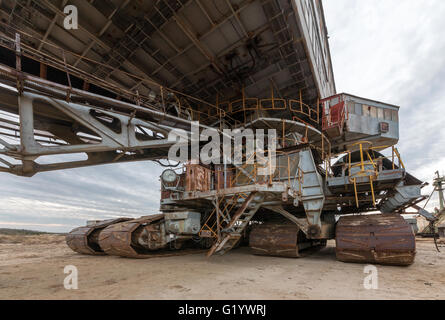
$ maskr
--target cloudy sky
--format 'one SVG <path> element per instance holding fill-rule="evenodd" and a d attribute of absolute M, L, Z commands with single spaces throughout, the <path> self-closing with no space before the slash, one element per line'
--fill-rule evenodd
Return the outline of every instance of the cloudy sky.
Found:
<path fill-rule="evenodd" d="M 436 169 L 445 172 L 445 4 L 442 0 L 323 0 L 329 35 L 337 92 L 345 92 L 402 106 L 400 112 L 400 141 L 398 146 L 407 169 L 420 179 L 431 181 Z M 157 212 L 159 205 L 159 176 L 162 170 L 158 165 L 148 162 L 135 163 L 94 167 L 38 174 L 32 178 L 24 178 L 0 173 L 0 227 L 20 228 L 64 232 L 84 223 L 88 219 L 100 219 L 121 216 L 137 216 Z M 428 207 L 438 205 L 435 198 Z M 429 194 L 431 187 L 425 187 L 424 193 Z"/>

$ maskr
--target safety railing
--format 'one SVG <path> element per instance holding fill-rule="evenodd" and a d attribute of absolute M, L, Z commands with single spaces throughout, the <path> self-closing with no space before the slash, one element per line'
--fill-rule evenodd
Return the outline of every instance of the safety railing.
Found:
<path fill-rule="evenodd" d="M 242 98 L 231 101 L 225 101 L 217 103 L 218 107 L 226 112 L 226 114 L 230 114 L 234 116 L 239 113 L 244 113 L 245 117 L 247 112 L 258 111 L 280 111 L 287 110 L 290 112 L 292 120 L 297 120 L 317 127 L 320 121 L 319 114 L 320 114 L 319 102 L 314 106 L 310 106 L 302 101 L 301 90 L 299 99 L 288 99 L 278 98 L 274 96 L 273 90 L 271 87 L 271 93 L 270 97 L 264 98 L 250 97 L 246 97 L 244 93 L 244 88 L 242 91 Z M 306 118 L 306 121 L 300 118 L 303 116 Z"/>
<path fill-rule="evenodd" d="M 273 160 L 269 157 L 270 153 L 266 150 L 264 154 L 255 152 L 247 157 L 243 164 L 231 167 L 226 169 L 226 174 L 229 178 L 229 187 L 236 187 L 257 184 L 271 184 L 274 182 L 286 182 L 290 187 L 292 179 L 293 179 L 297 176 L 298 164 L 298 152 L 295 151 L 291 152 L 276 151 L 275 160 Z"/>
<path fill-rule="evenodd" d="M 348 146 L 349 147 L 359 146 L 360 154 L 360 162 L 353 165 L 351 165 L 351 153 L 354 151 L 348 150 L 347 152 L 349 157 L 348 159 L 349 169 L 356 167 L 360 167 L 361 171 L 365 172 L 364 168 L 365 164 L 372 165 L 376 170 L 380 163 L 383 159 L 387 159 L 391 161 L 391 165 L 392 169 L 399 168 L 405 169 L 405 167 L 400 154 L 398 150 L 395 146 L 383 145 L 385 146 L 372 146 L 372 142 L 368 141 L 361 141 Z M 373 151 L 381 151 L 390 147 L 391 147 L 391 156 L 385 156 L 373 157 Z M 364 148 L 363 145 L 367 145 L 369 147 Z M 397 164 L 395 163 L 397 159 Z"/>
<path fill-rule="evenodd" d="M 241 112 L 252 111 L 278 111 L 289 110 L 292 117 L 300 115 L 304 115 L 312 125 L 316 125 L 319 123 L 318 114 L 319 114 L 317 110 L 299 100 L 293 99 L 285 100 L 287 99 L 269 98 L 264 99 L 254 98 L 246 98 L 244 99 L 238 99 L 230 102 L 226 101 L 219 104 L 219 107 L 226 111 L 226 113 L 234 115 Z"/>
<path fill-rule="evenodd" d="M 356 206 L 359 207 L 359 203 L 357 187 L 359 184 L 363 184 L 358 182 L 360 178 L 367 177 L 369 180 L 369 191 L 372 197 L 373 204 L 376 205 L 376 200 L 374 190 L 374 183 L 383 169 L 383 160 L 385 159 L 390 160 L 391 165 L 391 169 L 400 168 L 406 169 L 405 168 L 399 152 L 395 146 L 372 146 L 372 142 L 368 141 L 360 141 L 348 146 L 348 150 L 339 155 L 343 154 L 347 155 L 347 160 L 346 165 L 348 172 L 348 177 L 350 182 L 353 183 Z M 392 148 L 391 156 L 384 156 L 380 154 L 375 158 L 374 151 L 378 152 L 390 147 Z M 352 152 L 359 152 L 360 161 L 352 161 Z M 363 183 L 368 185 L 368 181 Z M 398 163 L 396 166 L 396 159 Z"/>
<path fill-rule="evenodd" d="M 397 157 L 398 163 L 398 167 L 401 168 L 405 169 L 405 166 L 402 160 L 399 152 L 397 148 L 393 146 L 392 147 L 392 158 L 391 156 L 392 162 L 392 169 L 395 169 L 395 157 Z"/>
<path fill-rule="evenodd" d="M 348 152 L 348 164 L 349 180 L 353 183 L 354 189 L 354 194 L 356 203 L 356 207 L 359 208 L 359 203 L 357 187 L 357 179 L 360 177 L 369 177 L 370 194 L 371 193 L 374 206 L 376 204 L 374 191 L 373 180 L 375 178 L 377 178 L 379 171 L 368 150 L 372 150 L 372 143 L 368 141 L 360 141 L 350 146 L 353 147 L 358 146 L 360 154 L 360 161 L 353 164 L 351 161 L 351 151 Z M 364 149 L 362 145 L 367 145 L 368 147 Z M 360 170 L 355 171 L 356 167 Z"/>

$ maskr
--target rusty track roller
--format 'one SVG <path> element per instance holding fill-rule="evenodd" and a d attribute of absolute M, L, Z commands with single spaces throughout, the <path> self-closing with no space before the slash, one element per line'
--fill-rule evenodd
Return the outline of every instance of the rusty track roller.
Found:
<path fill-rule="evenodd" d="M 164 214 L 158 214 L 156 215 L 146 216 L 128 221 L 112 225 L 103 230 L 99 236 L 99 243 L 105 254 L 131 258 L 149 258 L 165 256 L 175 256 L 201 252 L 204 250 L 190 249 L 176 250 L 181 248 L 181 243 L 176 246 L 170 243 L 165 244 L 162 238 L 164 235 L 163 229 Z"/>
<path fill-rule="evenodd" d="M 326 244 L 326 240 L 308 240 L 300 229 L 294 224 L 277 224 L 268 223 L 261 225 L 257 225 L 252 228 L 249 239 L 249 245 L 253 250 L 254 254 L 297 258 L 301 256 L 301 250 L 318 246 L 322 247 Z"/>
<path fill-rule="evenodd" d="M 125 221 L 131 220 L 128 218 L 116 218 L 118 219 L 106 220 L 98 223 L 91 226 L 87 226 L 75 228 L 71 232 L 66 235 L 66 242 L 69 247 L 74 251 L 82 254 L 97 255 L 105 255 L 105 253 L 100 246 L 98 240 L 100 232 L 105 228 L 111 225 Z"/>
<path fill-rule="evenodd" d="M 415 252 L 415 237 L 411 227 L 399 214 L 375 214 L 371 215 L 351 216 L 344 216 L 339 219 L 336 229 L 336 255 L 338 260 L 346 262 L 371 263 L 394 265 L 409 265 L 414 262 Z"/>

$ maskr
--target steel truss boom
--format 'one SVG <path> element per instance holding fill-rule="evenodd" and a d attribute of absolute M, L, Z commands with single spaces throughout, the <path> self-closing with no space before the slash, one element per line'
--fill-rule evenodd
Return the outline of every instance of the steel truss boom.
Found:
<path fill-rule="evenodd" d="M 175 127 L 190 132 L 192 121 L 133 104 L 68 87 L 19 72 L 7 66 L 0 65 L 0 111 L 0 129 L 4 129 L 0 133 L 4 138 L 0 140 L 0 163 L 0 171 L 26 176 L 31 176 L 38 172 L 112 163 L 145 160 L 167 159 L 169 148 L 174 142 L 168 140 L 168 135 Z M 80 153 L 86 155 L 87 159 L 75 161 L 51 161 L 43 164 L 36 161 L 40 156 L 56 156 Z M 14 87 L 13 78 L 20 79 L 19 90 Z M 209 128 L 201 124 L 200 128 Z"/>

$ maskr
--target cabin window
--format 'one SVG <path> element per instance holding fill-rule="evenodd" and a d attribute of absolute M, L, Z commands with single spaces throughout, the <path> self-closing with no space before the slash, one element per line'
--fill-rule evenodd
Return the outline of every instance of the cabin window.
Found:
<path fill-rule="evenodd" d="M 387 120 L 391 121 L 392 119 L 391 110 L 389 109 L 385 109 L 384 112 L 384 119 Z"/>
<path fill-rule="evenodd" d="M 370 116 L 370 107 L 367 105 L 363 105 L 362 108 L 363 112 L 363 116 Z"/>
<path fill-rule="evenodd" d="M 398 111 L 396 110 L 392 110 L 392 121 L 393 121 L 397 122 L 398 120 Z"/>
<path fill-rule="evenodd" d="M 355 114 L 360 115 L 362 115 L 362 105 L 358 103 L 355 103 Z"/>
<path fill-rule="evenodd" d="M 380 119 L 384 119 L 384 109 L 382 108 L 377 108 L 378 118 Z"/>

